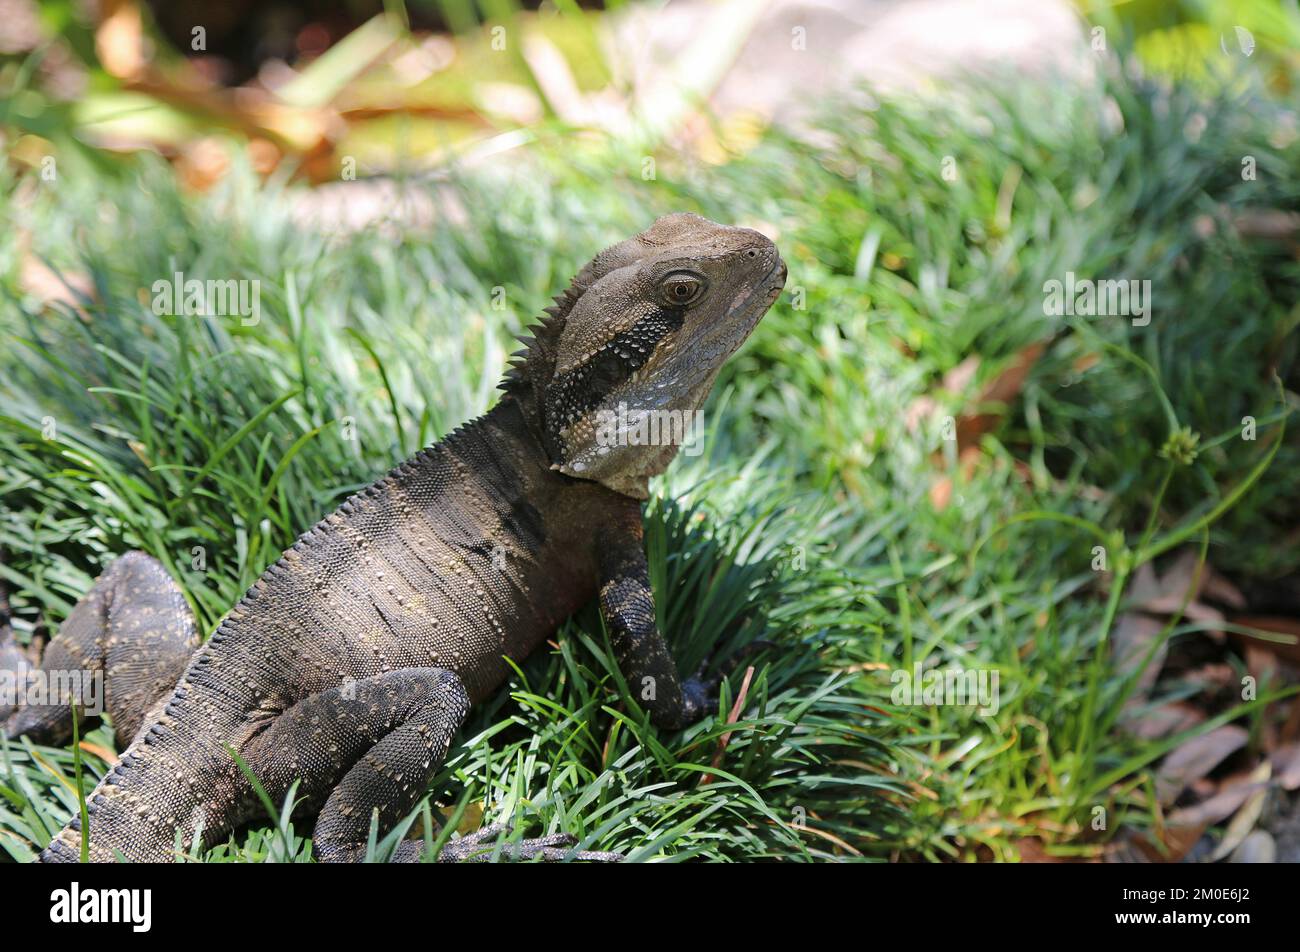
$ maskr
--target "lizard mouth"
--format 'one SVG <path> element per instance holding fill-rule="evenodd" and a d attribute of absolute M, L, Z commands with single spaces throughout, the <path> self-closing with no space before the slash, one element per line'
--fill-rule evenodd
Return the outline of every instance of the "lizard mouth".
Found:
<path fill-rule="evenodd" d="M 763 280 L 762 285 L 766 287 L 773 300 L 777 297 L 784 288 L 788 275 L 788 269 L 786 263 L 778 255 L 776 263 Z"/>
<path fill-rule="evenodd" d="M 787 278 L 788 270 L 784 260 L 777 256 L 776 262 L 766 275 L 758 283 L 754 290 L 750 292 L 735 310 L 736 314 L 754 318 L 753 322 L 749 324 L 751 328 L 774 302 L 784 288 Z"/>
<path fill-rule="evenodd" d="M 688 338 L 667 349 L 660 361 L 652 360 L 635 372 L 622 393 L 629 404 L 646 407 L 668 405 L 674 394 L 695 393 L 697 404 L 707 391 L 696 393 L 703 384 L 706 388 L 722 365 L 746 340 L 783 290 L 788 274 L 786 263 L 778 255 L 772 267 L 752 288 L 729 307 L 720 319 L 698 329 Z"/>
<path fill-rule="evenodd" d="M 721 366 L 745 341 L 779 295 L 785 284 L 788 268 L 778 255 L 777 260 L 766 274 L 747 293 L 738 297 L 719 319 L 699 328 L 671 351 L 680 368 L 673 376 L 673 381 L 679 388 L 694 389 L 702 380 L 715 374 Z M 640 383 L 650 378 L 651 374 L 644 367 L 635 379 Z"/>
<path fill-rule="evenodd" d="M 606 411 L 616 403 L 634 413 L 667 410 L 692 418 L 704 401 L 722 365 L 742 345 L 785 287 L 787 267 L 778 254 L 770 269 L 744 292 L 738 294 L 723 314 L 704 326 L 696 325 L 683 339 L 663 344 L 652 359 L 636 370 L 628 381 L 611 393 L 605 404 Z M 596 480 L 618 492 L 645 499 L 644 479 L 663 471 L 677 451 L 677 444 L 653 445 L 642 448 L 611 450 L 596 448 L 589 437 L 555 466 L 567 475 Z M 589 432 L 594 435 L 597 418 L 588 414 Z"/>
<path fill-rule="evenodd" d="M 727 318 L 716 323 L 700 336 L 697 346 L 712 351 L 714 345 L 720 342 L 727 344 L 725 358 L 743 342 L 779 296 L 786 283 L 788 272 L 785 262 L 778 255 L 776 261 L 764 277 L 758 281 L 753 289 L 729 309 Z"/>

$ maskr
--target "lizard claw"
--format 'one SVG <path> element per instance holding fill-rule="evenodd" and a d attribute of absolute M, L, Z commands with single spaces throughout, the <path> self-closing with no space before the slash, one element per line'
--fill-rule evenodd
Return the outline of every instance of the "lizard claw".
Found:
<path fill-rule="evenodd" d="M 767 649 L 774 647 L 772 642 L 757 640 L 746 645 L 720 662 L 716 672 L 710 674 L 707 670 L 712 660 L 706 660 L 697 673 L 682 683 L 683 702 L 686 708 L 686 723 L 691 723 L 717 713 L 719 708 L 718 691 L 722 681 L 727 677 L 745 660 Z"/>
<path fill-rule="evenodd" d="M 438 862 L 489 862 L 496 856 L 511 861 L 531 861 L 556 862 L 570 860 L 601 862 L 621 862 L 625 856 L 615 852 L 572 850 L 578 839 L 567 833 L 556 833 L 537 838 L 524 839 L 516 843 L 505 843 L 497 850 L 496 841 L 510 830 L 503 824 L 493 824 L 446 844 L 439 855 Z"/>
<path fill-rule="evenodd" d="M 718 690 L 722 678 L 715 676 L 702 677 L 698 675 L 687 679 L 681 685 L 683 708 L 682 723 L 688 725 L 717 714 L 719 709 Z"/>
<path fill-rule="evenodd" d="M 656 722 L 659 726 L 678 730 L 715 715 L 719 712 L 719 688 L 723 680 L 735 670 L 741 662 L 775 645 L 770 642 L 759 640 L 749 643 L 720 662 L 715 672 L 709 674 L 711 659 L 707 659 L 695 674 L 681 682 L 681 693 L 682 701 L 680 710 L 670 711 L 666 716 L 661 713 Z"/>

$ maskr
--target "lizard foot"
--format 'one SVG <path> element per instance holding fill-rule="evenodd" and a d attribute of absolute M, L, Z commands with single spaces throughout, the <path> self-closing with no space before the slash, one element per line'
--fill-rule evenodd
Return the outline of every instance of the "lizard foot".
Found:
<path fill-rule="evenodd" d="M 496 841 L 510 830 L 503 824 L 492 824 L 447 844 L 439 854 L 438 862 L 490 862 L 495 856 L 511 861 L 532 861 L 557 862 L 571 859 L 598 862 L 621 862 L 625 856 L 615 852 L 591 851 L 576 851 L 571 848 L 578 841 L 572 835 L 565 833 L 550 834 L 539 838 L 525 839 L 515 843 L 503 843 L 498 852 Z"/>
<path fill-rule="evenodd" d="M 721 677 L 696 675 L 682 682 L 681 687 L 683 709 L 680 718 L 680 726 L 686 726 L 717 714 L 719 709 L 718 688 L 721 682 Z"/>
<path fill-rule="evenodd" d="M 716 672 L 711 674 L 707 670 L 711 662 L 707 659 L 696 673 L 682 683 L 683 702 L 686 710 L 684 723 L 691 723 L 716 714 L 719 708 L 718 691 L 722 681 L 727 677 L 744 661 L 774 646 L 772 642 L 757 640 L 746 645 L 721 661 Z"/>

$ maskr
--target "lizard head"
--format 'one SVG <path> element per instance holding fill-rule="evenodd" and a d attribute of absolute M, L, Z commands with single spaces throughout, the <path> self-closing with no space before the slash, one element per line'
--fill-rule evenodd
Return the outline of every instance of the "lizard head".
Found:
<path fill-rule="evenodd" d="M 648 229 L 601 252 L 581 270 L 517 357 L 503 388 L 520 396 L 554 468 L 572 477 L 596 481 L 630 497 L 647 498 L 647 479 L 662 472 L 675 456 L 723 363 L 737 350 L 782 291 L 787 270 L 773 242 L 754 230 L 721 225 L 692 214 L 680 213 L 661 217 Z"/>

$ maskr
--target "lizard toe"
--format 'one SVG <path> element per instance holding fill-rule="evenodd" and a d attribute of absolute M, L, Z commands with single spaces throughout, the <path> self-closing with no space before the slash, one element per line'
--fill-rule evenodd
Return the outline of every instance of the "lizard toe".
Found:
<path fill-rule="evenodd" d="M 492 824 L 446 845 L 439 855 L 439 862 L 487 862 L 497 858 L 509 861 L 524 861 L 561 862 L 570 860 L 604 862 L 620 862 L 624 857 L 619 853 L 599 851 L 576 851 L 571 848 L 579 841 L 573 835 L 561 832 L 535 838 L 523 839 L 516 843 L 501 843 L 498 849 L 497 840 L 509 830 L 503 824 Z"/>

